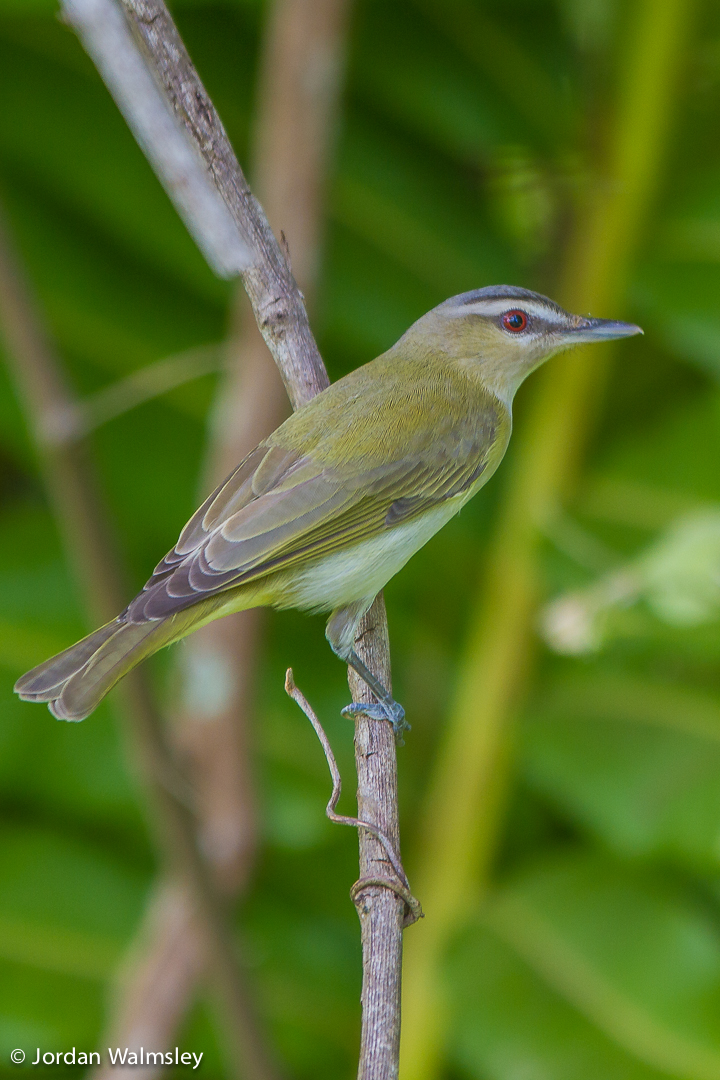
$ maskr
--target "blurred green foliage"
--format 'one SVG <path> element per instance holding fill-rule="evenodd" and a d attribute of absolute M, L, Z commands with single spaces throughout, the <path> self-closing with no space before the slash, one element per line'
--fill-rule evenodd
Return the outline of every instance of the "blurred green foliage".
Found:
<path fill-rule="evenodd" d="M 485 1080 L 720 1080 L 720 634 L 715 611 L 695 625 L 679 625 L 641 601 L 623 609 L 604 643 L 579 657 L 543 652 L 521 717 L 514 776 L 489 900 L 458 933 L 446 973 L 453 1004 L 447 1052 L 447 1075 Z M 347 88 L 330 191 L 323 280 L 315 323 L 332 378 L 378 354 L 424 311 L 454 292 L 503 281 L 552 291 L 574 205 L 612 102 L 613 82 L 633 4 L 598 0 L 356 0 L 349 51 Z M 22 671 L 86 630 L 15 396 L 0 366 L 0 1075 L 11 1071 L 10 1050 L 93 1048 L 99 1036 L 112 969 L 136 929 L 156 867 L 137 789 L 108 705 L 81 726 L 56 724 L 45 710 L 15 701 L 11 684 Z M 152 361 L 224 338 L 231 291 L 205 267 L 72 34 L 56 20 L 53 0 L 0 0 L 0 188 L 31 279 L 76 387 L 87 394 Z M 720 505 L 720 142 L 720 10 L 699 1 L 682 69 L 670 153 L 648 220 L 626 310 L 594 313 L 639 320 L 647 335 L 618 351 L 605 408 L 573 505 L 544 543 L 545 598 L 594 587 L 602 576 L 646 557 L 683 515 Z M 356 918 L 346 893 L 356 874 L 355 839 L 322 817 L 329 781 L 316 739 L 281 690 L 288 663 L 324 720 L 351 789 L 351 728 L 338 714 L 347 697 L 343 670 L 325 644 L 322 623 L 290 613 L 271 617 L 261 673 L 256 742 L 264 842 L 257 879 L 237 914 L 263 1017 L 290 1076 L 351 1077 L 357 1052 L 360 961 Z M 414 725 L 400 759 L 403 826 L 410 871 L 415 830 L 504 472 L 387 589 L 397 693 Z M 119 540 L 138 588 L 194 507 L 215 376 L 207 375 L 104 425 L 91 439 Z M 252 0 L 184 0 L 173 5 L 179 25 L 243 162 L 250 142 L 255 64 L 264 8 Z M 178 1042 L 204 1054 L 204 1076 L 222 1075 L 221 1056 L 202 1002 Z M 695 589 L 717 590 L 717 551 L 697 566 L 692 547 L 684 554 Z M 153 669 L 162 694 L 170 668 L 162 658 Z"/>

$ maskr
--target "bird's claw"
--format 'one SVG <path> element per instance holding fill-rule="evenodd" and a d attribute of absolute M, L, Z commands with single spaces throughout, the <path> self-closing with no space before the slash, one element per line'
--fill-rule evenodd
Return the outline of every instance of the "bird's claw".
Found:
<path fill-rule="evenodd" d="M 392 724 L 397 745 L 401 746 L 405 744 L 401 733 L 406 730 L 411 730 L 411 726 L 405 719 L 405 710 L 396 702 L 389 704 L 380 702 L 375 704 L 353 703 L 340 710 L 342 715 L 349 718 L 353 718 L 359 715 L 364 715 L 372 719 L 388 721 Z"/>

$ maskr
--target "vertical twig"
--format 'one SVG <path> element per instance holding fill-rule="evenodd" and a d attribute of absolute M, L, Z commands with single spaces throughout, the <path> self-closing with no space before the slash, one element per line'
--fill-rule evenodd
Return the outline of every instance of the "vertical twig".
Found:
<path fill-rule="evenodd" d="M 361 1045 L 358 1080 L 394 1080 L 398 1076 L 401 1014 L 402 938 L 405 904 L 397 894 L 385 887 L 369 884 L 354 896 L 361 925 L 363 964 Z M 390 841 L 396 851 L 400 851 L 395 737 L 391 725 L 359 715 L 355 730 L 355 754 L 358 782 L 358 817 L 376 826 Z M 384 600 L 381 593 L 361 623 L 356 641 L 356 651 L 365 664 L 391 689 L 388 636 Z M 379 838 L 360 828 L 360 878 L 388 877 L 393 872 L 386 852 Z M 370 702 L 374 699 L 364 682 L 350 669 L 349 683 L 354 701 Z"/>
<path fill-rule="evenodd" d="M 361 876 L 350 891 L 361 921 L 363 952 L 363 980 L 362 995 L 363 1015 L 358 1080 L 380 1080 L 397 1077 L 399 1061 L 402 929 L 423 917 L 421 906 L 412 895 L 399 855 L 397 815 L 378 813 L 377 794 L 384 795 L 383 787 L 396 794 L 396 775 L 385 776 L 373 765 L 372 758 L 381 757 L 384 748 L 377 745 L 375 725 L 358 725 L 356 729 L 356 759 L 358 763 L 359 786 L 358 799 L 360 818 L 339 815 L 336 810 L 341 791 L 341 778 L 328 738 L 308 701 L 295 685 L 292 670 L 286 672 L 285 689 L 309 719 L 322 745 L 333 781 L 333 790 L 325 812 L 331 822 L 357 827 L 361 838 Z M 385 831 L 383 820 L 387 820 L 391 831 Z M 380 600 L 375 615 L 382 613 Z"/>

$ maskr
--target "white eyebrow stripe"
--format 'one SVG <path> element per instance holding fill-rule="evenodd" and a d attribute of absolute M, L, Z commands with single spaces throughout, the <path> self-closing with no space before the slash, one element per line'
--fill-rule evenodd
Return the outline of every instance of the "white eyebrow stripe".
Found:
<path fill-rule="evenodd" d="M 532 300 L 524 300 L 509 297 L 493 299 L 482 299 L 470 304 L 458 306 L 455 313 L 460 316 L 471 313 L 487 316 L 495 316 L 514 309 L 523 310 L 528 314 L 552 323 L 560 325 L 564 322 L 563 317 L 557 312 L 543 304 Z"/>

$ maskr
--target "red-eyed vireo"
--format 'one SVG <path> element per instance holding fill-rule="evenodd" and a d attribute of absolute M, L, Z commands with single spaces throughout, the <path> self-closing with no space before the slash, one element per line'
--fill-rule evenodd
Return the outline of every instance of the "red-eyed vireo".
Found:
<path fill-rule="evenodd" d="M 491 477 L 504 455 L 511 433 L 513 396 L 524 378 L 554 353 L 577 344 L 608 340 L 642 333 L 636 325 L 569 314 L 549 299 L 520 288 L 499 285 L 452 297 L 419 319 L 389 351 L 329 387 L 292 415 L 248 456 L 198 510 L 140 593 L 116 619 L 22 677 L 14 688 L 24 700 L 45 701 L 56 718 L 75 721 L 85 718 L 120 678 L 147 656 L 217 617 L 256 606 L 331 611 L 326 633 L 333 651 L 363 677 L 378 698 L 377 713 L 392 722 L 398 735 L 405 725 L 403 710 L 354 653 L 356 627 L 381 588 Z"/>

